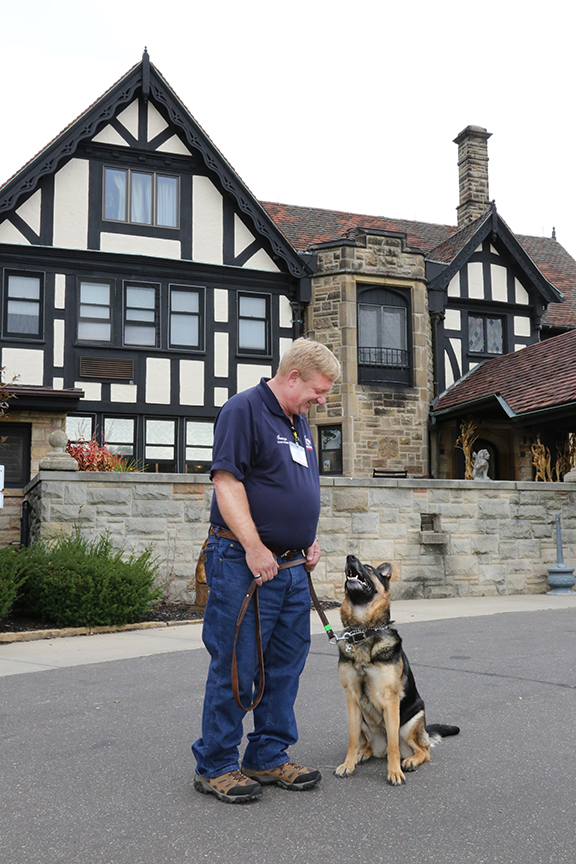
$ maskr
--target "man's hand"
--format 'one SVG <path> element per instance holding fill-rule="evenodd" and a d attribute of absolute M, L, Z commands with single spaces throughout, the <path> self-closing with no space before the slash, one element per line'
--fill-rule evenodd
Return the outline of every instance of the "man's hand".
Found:
<path fill-rule="evenodd" d="M 261 586 L 264 582 L 272 580 L 278 572 L 278 567 L 276 558 L 270 550 L 261 543 L 258 547 L 254 548 L 246 549 L 246 562 L 253 575 L 258 586 Z"/>
<path fill-rule="evenodd" d="M 307 563 L 304 565 L 307 572 L 312 572 L 319 560 L 321 556 L 321 552 L 319 544 L 317 539 L 315 539 L 311 547 L 305 550 L 305 552 Z"/>

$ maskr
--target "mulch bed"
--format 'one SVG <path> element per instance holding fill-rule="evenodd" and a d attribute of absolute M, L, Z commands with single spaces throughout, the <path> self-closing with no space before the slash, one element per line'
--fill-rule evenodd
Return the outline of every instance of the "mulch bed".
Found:
<path fill-rule="evenodd" d="M 204 609 L 195 606 L 173 603 L 161 603 L 148 612 L 143 620 L 160 622 L 181 621 L 188 621 L 202 619 L 204 615 Z M 53 622 L 40 622 L 23 615 L 13 613 L 0 621 L 0 633 L 14 632 L 14 633 L 58 628 Z M 332 601 L 319 601 L 322 609 L 326 610 L 340 607 L 339 603 Z"/>

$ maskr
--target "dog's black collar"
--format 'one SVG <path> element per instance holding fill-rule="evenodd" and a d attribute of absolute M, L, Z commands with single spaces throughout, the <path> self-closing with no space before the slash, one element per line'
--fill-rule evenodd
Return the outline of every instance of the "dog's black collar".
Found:
<path fill-rule="evenodd" d="M 391 622 L 387 624 L 377 627 L 364 628 L 358 627 L 347 629 L 336 635 L 330 640 L 334 645 L 341 641 L 346 641 L 348 645 L 354 645 L 362 642 L 371 637 L 382 633 L 389 630 Z"/>

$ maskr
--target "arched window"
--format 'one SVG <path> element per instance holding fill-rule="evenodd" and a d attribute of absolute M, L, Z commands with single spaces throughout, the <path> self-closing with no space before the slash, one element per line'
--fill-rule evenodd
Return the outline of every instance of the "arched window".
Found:
<path fill-rule="evenodd" d="M 411 362 L 411 336 L 409 328 L 410 314 L 409 296 L 399 292 L 374 286 L 358 291 L 357 311 L 358 367 L 359 383 L 392 383 L 410 386 L 412 377 Z"/>

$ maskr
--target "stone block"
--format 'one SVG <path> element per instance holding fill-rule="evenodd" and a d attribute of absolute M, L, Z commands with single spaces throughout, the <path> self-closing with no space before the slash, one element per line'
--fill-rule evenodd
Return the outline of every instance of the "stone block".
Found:
<path fill-rule="evenodd" d="M 477 535 L 470 538 L 470 550 L 472 553 L 477 555 L 488 554 L 496 551 L 496 544 L 494 536 L 486 535 Z"/>
<path fill-rule="evenodd" d="M 343 533 L 349 536 L 351 532 L 351 517 L 330 517 L 326 518 L 321 515 L 319 520 L 318 533 L 326 534 L 335 533 Z"/>
<path fill-rule="evenodd" d="M 88 505 L 115 504 L 128 505 L 131 499 L 130 490 L 123 488 L 115 488 L 114 486 L 102 485 L 103 486 L 89 487 L 86 491 L 86 501 Z"/>
<path fill-rule="evenodd" d="M 158 536 L 163 535 L 166 531 L 167 523 L 163 518 L 130 518 L 126 520 L 126 531 L 127 535 L 153 535 Z"/>
<path fill-rule="evenodd" d="M 395 559 L 394 549 L 395 550 L 394 542 L 385 540 L 367 540 L 360 539 L 358 543 L 358 552 L 355 553 L 363 563 L 369 563 L 376 566 L 384 562 L 393 562 Z"/>
<path fill-rule="evenodd" d="M 134 483 L 132 493 L 134 499 L 155 500 L 170 499 L 172 496 L 172 483 Z"/>
<path fill-rule="evenodd" d="M 378 514 L 374 513 L 361 513 L 352 515 L 352 522 L 351 529 L 353 535 L 370 534 L 378 537 L 380 533 L 380 522 Z"/>
<path fill-rule="evenodd" d="M 148 500 L 132 501 L 132 517 L 155 517 L 165 519 L 182 519 L 184 504 L 182 501 L 170 501 L 159 499 L 152 501 Z"/>
<path fill-rule="evenodd" d="M 333 507 L 335 513 L 344 512 L 365 513 L 369 511 L 369 493 L 367 489 L 335 489 L 333 497 Z"/>
<path fill-rule="evenodd" d="M 204 521 L 207 515 L 202 502 L 198 501 L 192 502 L 188 501 L 184 503 L 184 513 L 183 513 L 185 521 L 194 522 Z"/>
<path fill-rule="evenodd" d="M 478 516 L 490 519 L 501 519 L 505 520 L 510 518 L 510 506 L 508 500 L 503 500 L 496 498 L 483 498 L 478 500 Z"/>
<path fill-rule="evenodd" d="M 50 509 L 50 521 L 55 522 L 63 522 L 90 523 L 94 521 L 95 517 L 95 511 L 91 508 L 73 504 L 63 504 L 52 502 Z"/>
<path fill-rule="evenodd" d="M 506 581 L 507 575 L 506 567 L 502 564 L 480 564 L 478 571 L 478 584 L 481 585 L 489 584 L 498 585 L 504 585 Z"/>
<path fill-rule="evenodd" d="M 474 555 L 446 555 L 445 560 L 446 576 L 457 578 L 476 578 L 479 572 L 478 557 Z"/>

